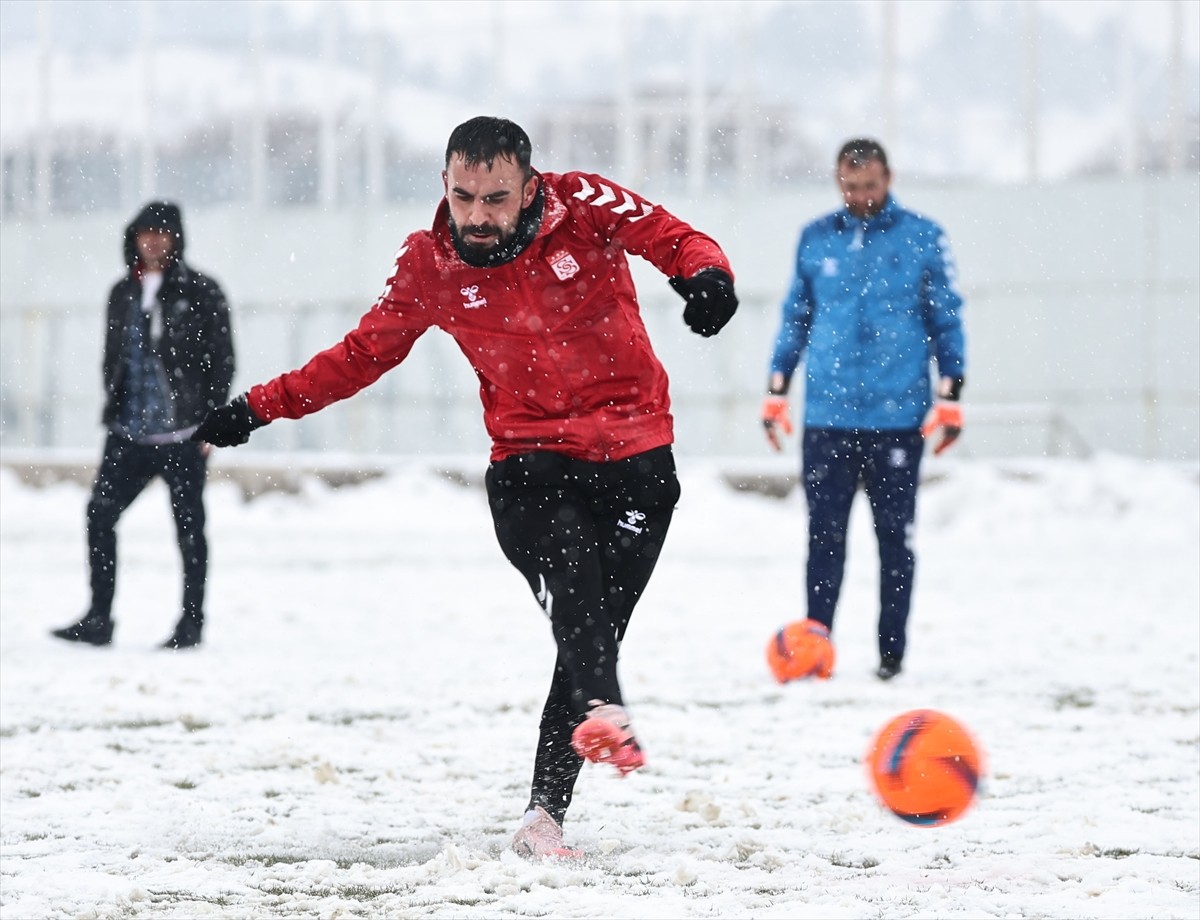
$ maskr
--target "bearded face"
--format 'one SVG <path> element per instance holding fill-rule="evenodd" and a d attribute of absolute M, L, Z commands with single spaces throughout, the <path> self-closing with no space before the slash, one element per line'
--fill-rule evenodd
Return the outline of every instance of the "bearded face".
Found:
<path fill-rule="evenodd" d="M 516 236 L 523 209 L 532 205 L 537 189 L 537 178 L 529 175 L 513 160 L 500 157 L 489 164 L 481 162 L 469 165 L 457 154 L 452 156 L 443 177 L 450 214 L 450 224 L 464 260 L 472 264 L 485 264 L 491 254 L 505 250 Z"/>
<path fill-rule="evenodd" d="M 887 196 L 890 183 L 890 172 L 880 160 L 870 159 L 860 163 L 845 157 L 838 165 L 836 177 L 847 210 L 856 218 L 867 219 L 878 213 L 883 207 Z"/>

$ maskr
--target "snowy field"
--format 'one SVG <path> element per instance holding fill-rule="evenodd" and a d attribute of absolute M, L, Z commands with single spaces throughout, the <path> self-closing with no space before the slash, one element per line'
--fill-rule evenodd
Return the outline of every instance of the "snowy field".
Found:
<path fill-rule="evenodd" d="M 684 495 L 659 568 L 633 620 L 622 657 L 623 683 L 650 765 L 630 778 L 587 765 L 566 825 L 567 840 L 591 854 L 580 864 L 529 865 L 506 850 L 525 804 L 538 716 L 554 655 L 540 609 L 496 547 L 482 492 L 403 464 L 383 480 L 335 490 L 309 479 L 300 494 L 269 493 L 247 502 L 232 484 L 215 481 L 208 494 L 211 573 L 205 646 L 182 653 L 155 650 L 176 619 L 180 574 L 165 490 L 155 484 L 123 519 L 115 644 L 103 650 L 56 643 L 47 631 L 76 619 L 85 606 L 84 488 L 69 482 L 33 490 L 7 471 L 0 475 L 0 907 L 3 918 L 384 917 L 799 917 L 1200 917 L 1200 497 L 1195 466 L 1158 465 L 1109 456 L 1090 461 L 929 461 L 917 525 L 918 579 L 905 674 L 888 685 L 875 680 L 875 550 L 865 503 L 855 505 L 846 589 L 834 634 L 840 659 L 832 681 L 776 686 L 762 654 L 775 628 L 802 615 L 804 510 L 799 492 L 783 500 L 729 489 L 709 462 L 680 458 Z M 869 789 L 861 759 L 874 731 L 895 714 L 917 707 L 943 709 L 968 725 L 986 751 L 987 775 L 977 805 L 957 824 L 915 829 L 881 809 Z"/>

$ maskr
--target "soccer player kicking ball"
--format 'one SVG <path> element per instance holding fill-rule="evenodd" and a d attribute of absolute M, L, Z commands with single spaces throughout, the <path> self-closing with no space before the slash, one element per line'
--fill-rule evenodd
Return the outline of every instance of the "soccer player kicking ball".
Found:
<path fill-rule="evenodd" d="M 673 432 L 667 380 L 641 319 L 626 254 L 644 257 L 664 273 L 685 302 L 683 321 L 706 338 L 719 332 L 738 308 L 729 262 L 717 243 L 670 213 L 599 175 L 579 172 L 541 173 L 531 168 L 531 142 L 520 126 L 499 117 L 477 117 L 455 128 L 449 138 L 443 175 L 445 194 L 430 229 L 407 237 L 380 298 L 341 342 L 313 357 L 305 366 L 259 385 L 211 412 L 192 437 L 221 447 L 242 444 L 256 428 L 281 418 L 297 419 L 357 392 L 403 361 L 421 335 L 433 326 L 453 336 L 480 379 L 484 421 L 493 444 L 485 482 L 498 543 L 523 576 L 549 619 L 558 650 L 542 715 L 529 803 L 512 849 L 529 858 L 577 855 L 563 843 L 562 825 L 583 760 L 610 764 L 624 775 L 643 767 L 646 759 L 631 724 L 617 676 L 619 649 L 633 611 L 656 565 L 680 491 L 672 452 Z"/>

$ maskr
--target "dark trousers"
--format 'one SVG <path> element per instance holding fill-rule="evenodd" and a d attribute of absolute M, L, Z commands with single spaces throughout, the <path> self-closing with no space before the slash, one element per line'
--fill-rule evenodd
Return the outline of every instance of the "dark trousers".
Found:
<path fill-rule="evenodd" d="M 617 672 L 619 648 L 634 609 L 656 565 L 680 492 L 671 447 L 662 447 L 620 461 L 600 463 L 575 460 L 550 452 L 535 452 L 492 463 L 485 479 L 498 542 L 508 559 L 526 579 L 550 621 L 558 652 L 541 721 L 529 807 L 542 806 L 561 824 L 582 765 L 569 740 L 592 700 L 622 704 Z"/>
<path fill-rule="evenodd" d="M 205 535 L 205 514 L 203 498 L 207 461 L 200 445 L 192 442 L 162 445 L 139 444 L 109 432 L 87 510 L 87 527 L 92 601 L 89 615 L 106 618 L 110 616 L 115 591 L 117 559 L 116 523 L 124 512 L 156 476 L 161 476 L 168 487 L 183 570 L 182 618 L 202 624 L 208 553 Z"/>
<path fill-rule="evenodd" d="M 910 538 L 915 519 L 917 485 L 924 442 L 918 430 L 890 431 L 839 430 L 810 428 L 804 431 L 802 472 L 809 513 L 809 538 L 807 568 L 808 616 L 831 628 L 844 574 L 847 529 L 852 502 L 860 483 L 868 497 L 873 515 L 880 560 L 880 604 L 878 638 L 880 656 L 903 658 L 906 646 L 906 626 L 910 610 L 915 564 Z"/>

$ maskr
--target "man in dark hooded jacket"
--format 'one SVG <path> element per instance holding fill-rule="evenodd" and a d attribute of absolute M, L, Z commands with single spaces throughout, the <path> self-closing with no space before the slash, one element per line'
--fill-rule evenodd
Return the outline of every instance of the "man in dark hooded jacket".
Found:
<path fill-rule="evenodd" d="M 108 302 L 103 367 L 105 398 L 102 419 L 108 434 L 87 510 L 91 605 L 80 621 L 51 633 L 63 640 L 100 646 L 110 644 L 113 632 L 112 605 L 115 589 L 117 553 L 115 527 L 121 515 L 156 476 L 160 476 L 168 486 L 183 565 L 182 615 L 163 648 L 193 647 L 201 641 L 207 562 L 203 494 L 208 450 L 188 437 L 209 410 L 226 402 L 235 368 L 228 305 L 219 284 L 184 263 L 185 242 L 180 209 L 174 203 L 155 201 L 146 205 L 124 231 L 124 252 L 127 274 L 112 287 Z"/>

